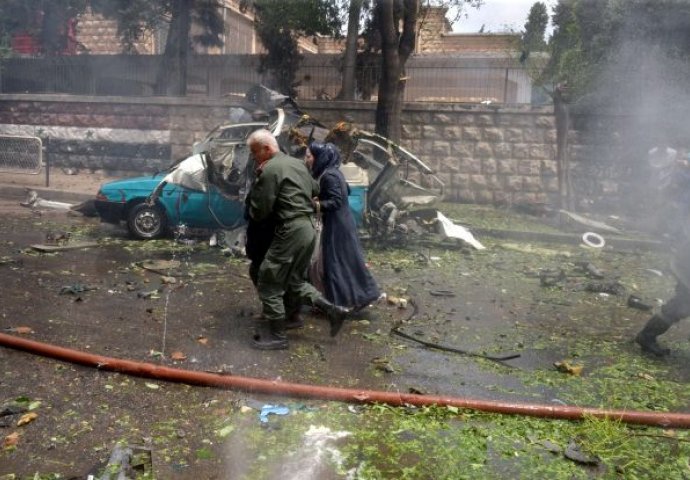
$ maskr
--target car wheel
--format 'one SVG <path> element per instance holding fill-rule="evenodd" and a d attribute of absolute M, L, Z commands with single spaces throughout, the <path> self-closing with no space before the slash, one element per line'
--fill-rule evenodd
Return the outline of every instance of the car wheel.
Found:
<path fill-rule="evenodd" d="M 132 208 L 128 215 L 127 223 L 129 231 L 133 237 L 140 239 L 152 239 L 161 236 L 164 232 L 166 221 L 165 215 L 159 206 L 149 205 L 145 203 L 139 203 Z"/>

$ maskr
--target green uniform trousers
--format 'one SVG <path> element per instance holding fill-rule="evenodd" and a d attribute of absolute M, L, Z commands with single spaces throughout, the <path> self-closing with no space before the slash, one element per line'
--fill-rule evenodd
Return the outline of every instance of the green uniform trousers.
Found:
<path fill-rule="evenodd" d="M 257 289 L 263 308 L 263 315 L 266 320 L 280 324 L 286 320 L 286 308 L 290 314 L 304 304 L 311 305 L 322 295 L 307 281 L 307 273 L 316 239 L 313 219 L 309 216 L 301 216 L 281 223 L 276 229 L 275 236 L 267 253 L 259 268 L 258 275 Z"/>

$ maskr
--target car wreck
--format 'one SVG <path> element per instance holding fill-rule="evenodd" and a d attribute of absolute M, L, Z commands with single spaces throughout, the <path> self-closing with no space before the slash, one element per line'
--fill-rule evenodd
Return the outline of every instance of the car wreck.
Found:
<path fill-rule="evenodd" d="M 428 209 L 443 199 L 444 185 L 427 165 L 405 148 L 380 135 L 361 130 L 346 122 L 340 122 L 332 128 L 328 128 L 301 110 L 292 99 L 261 87 L 248 92 L 247 101 L 231 109 L 230 121 L 215 128 L 201 141 L 194 144 L 191 156 L 174 163 L 167 171 L 152 175 L 114 181 L 103 184 L 97 193 L 95 207 L 103 221 L 118 224 L 124 222 L 133 238 L 144 239 L 161 237 L 181 225 L 191 229 L 234 230 L 245 225 L 244 200 L 254 179 L 254 165 L 245 141 L 250 133 L 260 128 L 269 129 L 277 139 L 282 150 L 301 159 L 310 141 L 333 142 L 341 150 L 343 161 L 342 169 L 350 187 L 349 204 L 358 225 L 374 236 L 406 235 L 417 228 L 409 226 L 415 210 L 425 211 L 423 217 L 429 217 Z M 415 225 L 428 223 L 428 219 Z"/>

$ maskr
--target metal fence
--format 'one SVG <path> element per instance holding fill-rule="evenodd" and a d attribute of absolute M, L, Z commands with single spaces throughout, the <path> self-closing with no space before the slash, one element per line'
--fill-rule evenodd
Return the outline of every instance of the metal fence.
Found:
<path fill-rule="evenodd" d="M 40 173 L 42 164 L 42 142 L 40 138 L 36 137 L 4 136 L 0 136 L 0 172 L 7 173 L 17 173 L 36 174 Z"/>
<path fill-rule="evenodd" d="M 0 63 L 0 93 L 63 93 L 83 95 L 109 95 L 142 96 L 154 95 L 156 79 L 161 57 L 156 55 L 83 55 L 48 58 L 9 58 Z M 420 56 L 411 58 L 407 63 L 405 101 L 433 101 L 477 103 L 482 102 L 521 104 L 530 103 L 532 98 L 531 81 L 526 71 L 509 58 L 476 58 Z M 252 86 L 258 83 L 270 84 L 270 80 L 264 75 L 259 74 L 259 58 L 255 55 L 194 55 L 188 60 L 187 95 L 215 97 L 232 94 L 243 94 Z M 331 99 L 337 97 L 341 87 L 342 78 L 341 57 L 337 55 L 309 55 L 304 58 L 298 71 L 296 90 L 300 99 Z M 357 69 L 357 99 L 376 100 L 380 72 L 377 66 Z"/>

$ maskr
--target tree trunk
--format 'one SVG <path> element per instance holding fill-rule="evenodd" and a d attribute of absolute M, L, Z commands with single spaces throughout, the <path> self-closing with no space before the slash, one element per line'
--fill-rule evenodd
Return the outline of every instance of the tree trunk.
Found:
<path fill-rule="evenodd" d="M 419 0 L 403 0 L 403 29 L 402 34 L 398 35 L 398 22 L 394 14 L 394 0 L 377 0 L 376 5 L 382 42 L 382 70 L 379 84 L 378 99 L 375 122 L 375 131 L 397 143 L 401 137 L 401 118 L 405 84 L 405 63 L 414 49 L 416 36 L 416 26 L 419 7 Z"/>
<path fill-rule="evenodd" d="M 339 97 L 343 100 L 355 100 L 355 85 L 356 63 L 358 39 L 360 22 L 359 23 L 363 0 L 351 0 L 349 10 L 348 28 L 344 58 L 343 74 L 341 91 Z"/>
<path fill-rule="evenodd" d="M 558 85 L 554 91 L 553 101 L 556 126 L 557 148 L 557 166 L 560 209 L 573 210 L 574 206 L 574 202 L 570 177 L 570 173 L 568 147 L 568 134 L 570 127 L 569 107 L 564 97 L 564 86 Z"/>
<path fill-rule="evenodd" d="M 159 95 L 185 96 L 186 92 L 187 80 L 187 61 L 189 53 L 189 36 L 191 25 L 191 12 L 194 0 L 172 0 L 171 21 L 165 48 L 157 75 L 155 91 Z"/>

